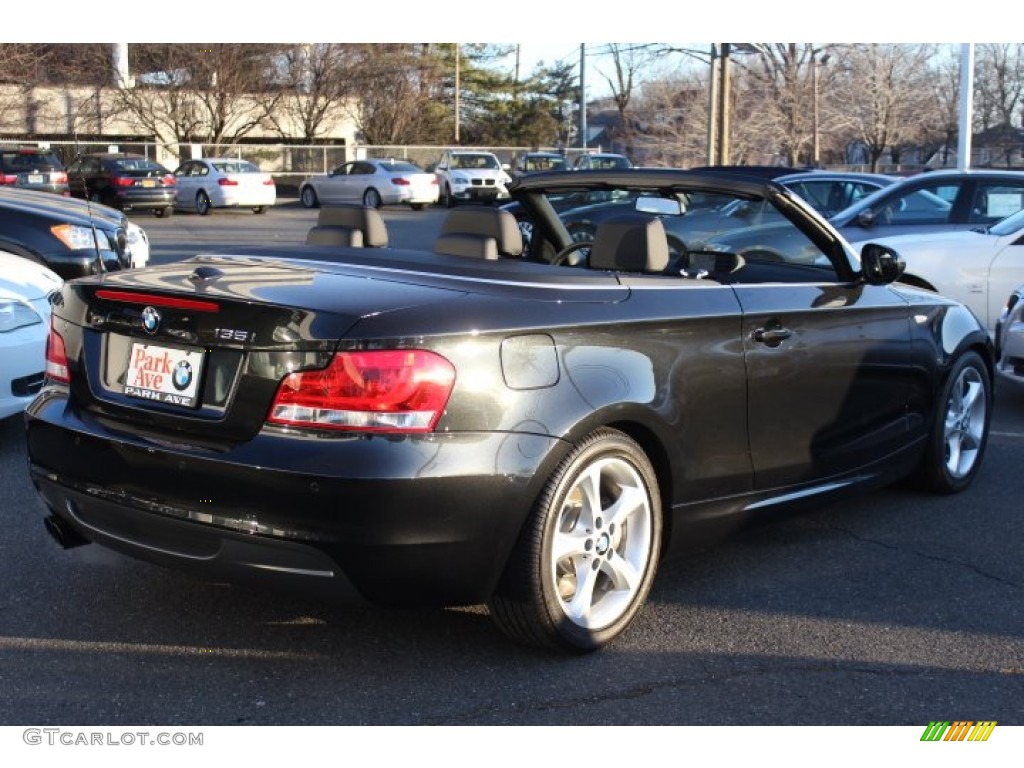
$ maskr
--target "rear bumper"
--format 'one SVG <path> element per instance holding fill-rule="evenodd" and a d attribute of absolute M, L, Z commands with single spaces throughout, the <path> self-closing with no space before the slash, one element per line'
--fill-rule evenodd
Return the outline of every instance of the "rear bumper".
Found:
<path fill-rule="evenodd" d="M 118 206 L 125 208 L 153 208 L 153 209 L 173 206 L 175 202 L 175 189 L 137 189 L 127 188 L 125 189 L 115 189 L 115 194 Z"/>
<path fill-rule="evenodd" d="M 144 560 L 228 579 L 256 579 L 349 597 L 356 593 L 370 602 L 386 604 L 479 604 L 490 597 L 537 493 L 541 467 L 557 439 L 528 435 L 480 433 L 409 438 L 353 437 L 318 439 L 265 431 L 243 445 L 215 450 L 123 432 L 88 415 L 76 415 L 64 399 L 47 390 L 25 411 L 32 479 L 45 504 L 84 537 Z"/>

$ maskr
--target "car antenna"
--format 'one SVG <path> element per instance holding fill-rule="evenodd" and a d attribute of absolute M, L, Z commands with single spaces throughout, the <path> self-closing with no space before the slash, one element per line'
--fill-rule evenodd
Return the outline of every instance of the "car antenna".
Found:
<path fill-rule="evenodd" d="M 96 274 L 102 274 L 107 271 L 104 265 L 99 245 L 98 233 L 95 224 L 93 213 L 91 209 L 91 196 L 87 179 L 83 178 L 85 193 L 85 198 L 87 209 L 87 214 L 93 238 L 93 244 L 96 256 Z M 76 130 L 74 135 L 76 158 L 80 153 L 78 135 Z"/>

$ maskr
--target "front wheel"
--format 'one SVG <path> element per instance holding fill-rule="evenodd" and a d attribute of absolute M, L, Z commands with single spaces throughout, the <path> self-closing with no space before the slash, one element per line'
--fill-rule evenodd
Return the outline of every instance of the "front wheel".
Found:
<path fill-rule="evenodd" d="M 976 352 L 970 351 L 963 354 L 951 368 L 937 402 L 930 439 L 916 479 L 927 489 L 939 493 L 954 493 L 967 489 L 979 470 L 987 442 L 992 406 L 992 389 L 988 368 Z"/>
<path fill-rule="evenodd" d="M 212 206 L 209 196 L 204 192 L 202 191 L 197 194 L 195 205 L 196 213 L 204 216 L 209 214 L 212 208 Z"/>
<path fill-rule="evenodd" d="M 444 189 L 443 200 L 445 207 L 449 209 L 455 207 L 456 201 L 451 191 L 450 187 L 447 183 Z"/>
<path fill-rule="evenodd" d="M 301 189 L 300 200 L 303 206 L 307 208 L 315 208 L 318 204 L 318 200 L 316 192 L 312 187 L 308 186 Z"/>
<path fill-rule="evenodd" d="M 654 469 L 640 446 L 624 433 L 602 427 L 577 444 L 550 477 L 523 532 L 489 607 L 493 619 L 505 633 L 518 642 L 580 653 L 594 651 L 614 639 L 630 624 L 649 592 L 658 565 L 663 513 Z"/>

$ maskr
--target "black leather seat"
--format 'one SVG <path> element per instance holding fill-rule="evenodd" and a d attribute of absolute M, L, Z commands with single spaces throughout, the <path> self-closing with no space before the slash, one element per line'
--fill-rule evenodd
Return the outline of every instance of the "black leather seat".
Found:
<path fill-rule="evenodd" d="M 523 252 L 522 235 L 514 216 L 506 211 L 481 206 L 455 209 L 450 212 L 443 225 L 441 233 L 434 245 L 435 253 L 493 260 L 502 257 L 520 257 Z"/>
<path fill-rule="evenodd" d="M 320 208 L 317 225 L 307 233 L 306 244 L 313 245 L 380 248 L 388 246 L 388 236 L 385 223 L 379 212 L 372 208 L 356 205 L 337 205 Z"/>

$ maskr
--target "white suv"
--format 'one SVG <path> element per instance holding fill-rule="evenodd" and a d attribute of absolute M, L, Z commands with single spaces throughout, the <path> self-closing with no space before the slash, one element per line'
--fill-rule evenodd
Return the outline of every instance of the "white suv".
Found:
<path fill-rule="evenodd" d="M 511 198 L 505 186 L 511 181 L 506 169 L 494 153 L 469 150 L 448 150 L 434 168 L 440 190 L 440 198 L 449 209 L 460 201 L 468 201 L 489 203 L 495 200 L 506 200 Z"/>

